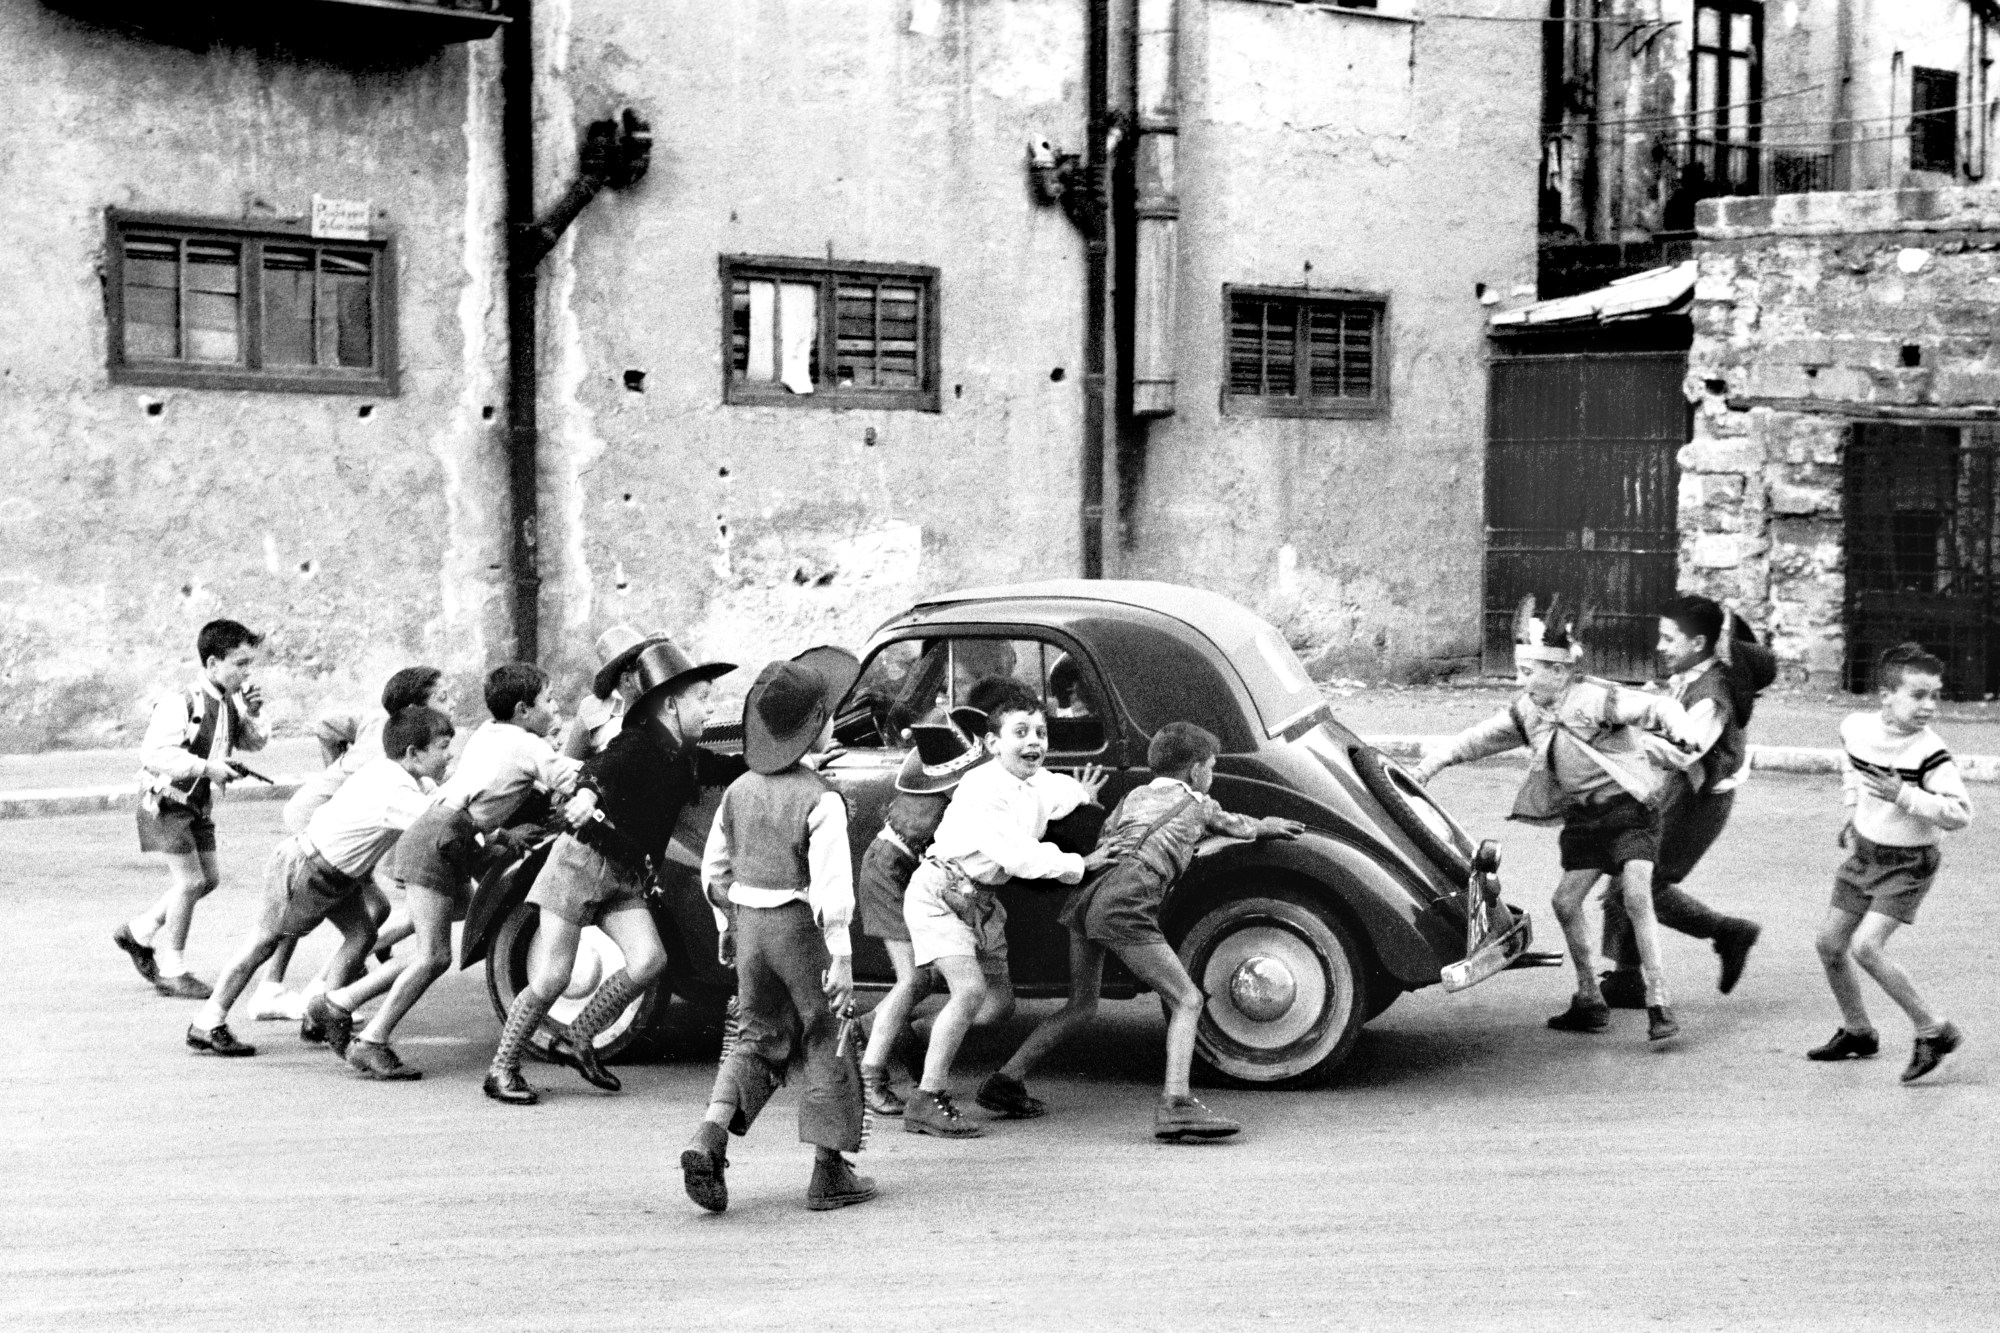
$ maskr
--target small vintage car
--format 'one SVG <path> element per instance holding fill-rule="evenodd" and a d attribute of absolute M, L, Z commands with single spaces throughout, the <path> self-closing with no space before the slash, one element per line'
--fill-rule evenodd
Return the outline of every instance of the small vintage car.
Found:
<path fill-rule="evenodd" d="M 842 753 L 824 771 L 848 799 L 855 862 L 880 828 L 910 726 L 960 702 L 975 680 L 998 673 L 1017 677 L 1048 702 L 1050 768 L 1072 771 L 1096 763 L 1109 771 L 1102 810 L 1145 781 L 1148 738 L 1167 721 L 1194 721 L 1222 741 L 1212 794 L 1231 811 L 1299 820 L 1308 831 L 1295 841 L 1209 840 L 1164 902 L 1163 927 L 1209 1000 L 1196 1053 L 1209 1074 L 1240 1085 L 1301 1086 L 1325 1080 L 1351 1052 L 1363 1025 L 1409 991 L 1441 982 L 1456 990 L 1503 968 L 1549 961 L 1529 951 L 1529 918 L 1499 901 L 1497 846 L 1474 843 L 1405 770 L 1342 726 L 1282 635 L 1250 611 L 1216 594 L 1157 582 L 1059 581 L 956 592 L 927 599 L 879 628 L 862 655 L 862 673 L 835 721 Z M 715 928 L 695 868 L 714 803 L 689 811 L 654 910 L 671 962 L 660 990 L 719 1011 L 734 983 L 715 959 Z M 536 862 L 487 878 L 469 916 L 463 962 L 486 958 L 491 998 L 502 1012 L 524 982 L 538 914 L 522 902 Z M 1024 881 L 1002 887 L 1014 984 L 1024 998 L 1067 993 L 1067 934 L 1058 921 L 1063 886 Z M 657 992 L 639 1000 L 598 1039 L 607 1056 L 639 1057 L 658 1044 L 670 998 Z M 555 1023 L 573 1015 L 620 960 L 609 937 L 589 929 Z M 857 988 L 885 990 L 893 978 L 885 951 L 856 932 Z M 1108 959 L 1103 993 L 1128 998 L 1140 988 Z M 1094 840 L 1098 820 L 1051 832 L 1082 849 Z M 709 744 L 737 741 L 741 728 L 712 728 Z"/>

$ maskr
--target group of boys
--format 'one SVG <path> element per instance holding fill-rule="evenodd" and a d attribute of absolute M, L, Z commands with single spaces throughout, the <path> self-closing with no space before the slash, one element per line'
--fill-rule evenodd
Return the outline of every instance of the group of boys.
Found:
<path fill-rule="evenodd" d="M 1758 693 L 1776 673 L 1771 654 L 1737 618 L 1709 598 L 1687 595 L 1664 608 L 1657 651 L 1673 673 L 1664 692 L 1636 691 L 1583 674 L 1577 625 L 1524 601 L 1515 620 L 1515 655 L 1523 692 L 1500 714 L 1424 751 L 1416 775 L 1425 782 L 1445 767 L 1526 746 L 1532 758 L 1511 817 L 1533 823 L 1558 824 L 1562 873 L 1553 900 L 1578 984 L 1567 1008 L 1547 1021 L 1550 1028 L 1573 1033 L 1603 1033 L 1615 1007 L 1646 1009 L 1649 1041 L 1665 1042 L 1680 1034 L 1660 962 L 1659 925 L 1711 941 L 1721 960 L 1720 991 L 1732 991 L 1762 930 L 1755 922 L 1717 913 L 1688 894 L 1680 884 L 1720 836 L 1750 766 L 1746 733 Z M 1867 1015 L 1856 964 L 1904 1010 L 1914 1029 L 1912 1055 L 1900 1078 L 1907 1083 L 1927 1075 L 1963 1042 L 1960 1029 L 1928 1006 L 1906 971 L 1883 951 L 1891 934 L 1914 919 L 1937 874 L 1941 833 L 1969 825 L 1972 806 L 1952 757 L 1930 726 L 1942 696 L 1944 663 L 1917 644 L 1886 650 L 1877 664 L 1878 711 L 1852 714 L 1841 724 L 1843 795 L 1851 814 L 1838 842 L 1851 853 L 1840 868 L 1817 948 L 1843 1020 L 1832 1039 L 1806 1053 L 1820 1063 L 1876 1055 L 1880 1040 Z M 1590 894 L 1608 878 L 1602 939 L 1615 967 L 1599 976 L 1583 908 Z"/>
<path fill-rule="evenodd" d="M 546 674 L 528 663 L 497 667 L 484 682 L 489 714 L 446 777 L 454 734 L 431 667 L 392 677 L 378 722 L 345 729 L 347 745 L 297 798 L 266 868 L 262 914 L 211 991 L 188 972 L 182 954 L 194 905 L 216 886 L 214 793 L 244 771 L 232 755 L 264 745 L 260 696 L 246 678 L 260 637 L 226 619 L 200 631 L 200 683 L 156 706 L 142 754 L 141 848 L 167 855 L 172 884 L 148 912 L 115 930 L 114 941 L 162 994 L 204 1001 L 185 1038 L 196 1052 L 249 1057 L 226 1017 L 260 966 L 326 920 L 342 943 L 300 1006 L 301 1031 L 375 1079 L 419 1078 L 390 1045 L 395 1027 L 451 962 L 450 935 L 483 871 L 540 844 L 548 851 L 526 900 L 540 908 L 542 940 L 507 1015 L 483 1090 L 499 1103 L 534 1104 L 520 1061 L 570 980 L 582 929 L 595 924 L 616 942 L 626 962 L 541 1049 L 607 1092 L 621 1085 L 598 1058 L 594 1038 L 659 977 L 666 957 L 648 902 L 679 818 L 704 788 L 726 788 L 703 850 L 702 880 L 717 922 L 721 962 L 737 970 L 736 1030 L 682 1164 L 688 1196 L 713 1212 L 727 1208 L 727 1135 L 746 1133 L 795 1061 L 803 1073 L 799 1137 L 816 1148 L 807 1204 L 831 1210 L 874 1197 L 843 1155 L 861 1149 L 867 1114 L 902 1118 L 905 1130 L 954 1140 L 983 1134 L 954 1104 L 950 1072 L 966 1033 L 1014 1011 L 999 885 L 1018 878 L 1079 885 L 1060 917 L 1070 934 L 1071 995 L 974 1094 L 999 1118 L 1034 1119 L 1047 1110 L 1024 1083 L 1034 1066 L 1092 1016 L 1108 951 L 1169 1006 L 1167 1071 L 1153 1133 L 1175 1143 L 1230 1137 L 1240 1128 L 1191 1096 L 1188 1076 L 1204 998 L 1160 929 L 1161 902 L 1204 836 L 1296 838 L 1301 824 L 1230 814 L 1209 796 L 1219 742 L 1191 723 L 1162 725 L 1149 744 L 1153 780 L 1125 796 L 1086 855 L 1045 840 L 1050 824 L 1096 802 L 1107 775 L 1092 765 L 1073 777 L 1047 770 L 1047 703 L 1008 675 L 978 680 L 961 706 L 914 725 L 894 800 L 854 879 L 845 801 L 819 771 L 831 753 L 834 710 L 860 673 L 852 654 L 825 647 L 767 666 L 746 695 L 741 758 L 702 748 L 713 682 L 735 666 L 691 659 L 667 636 L 616 628 L 598 642 L 601 667 L 561 754 L 549 742 L 560 721 Z M 1666 608 L 1658 647 L 1673 674 L 1664 692 L 1633 690 L 1583 674 L 1577 626 L 1524 604 L 1515 628 L 1522 693 L 1498 716 L 1425 751 L 1417 776 L 1525 744 L 1533 756 L 1513 817 L 1561 826 L 1556 910 L 1577 974 L 1577 992 L 1550 1028 L 1604 1032 L 1613 1007 L 1645 1008 L 1652 1042 L 1679 1035 L 1660 958 L 1659 924 L 1712 941 L 1725 994 L 1736 985 L 1761 928 L 1705 907 L 1680 885 L 1722 831 L 1749 766 L 1745 729 L 1773 666 L 1768 651 L 1715 602 L 1690 596 Z M 1843 723 L 1846 861 L 1818 945 L 1843 1026 L 1809 1058 L 1827 1062 L 1877 1053 L 1854 965 L 1870 974 L 1911 1018 L 1917 1038 L 1905 1082 L 1926 1075 L 1963 1040 L 1882 949 L 1931 888 L 1940 834 L 1971 820 L 1962 778 L 1930 726 L 1942 692 L 1942 662 L 1907 644 L 1879 664 L 1880 710 Z M 883 940 L 897 975 L 862 1043 L 852 1022 L 851 924 Z M 892 1087 L 888 1062 L 934 974 L 947 988 L 909 1097 Z M 1615 967 L 1599 976 L 1583 904 L 1609 878 L 1603 945 Z M 368 956 L 391 930 L 415 936 L 414 948 L 368 972 Z M 381 868 L 406 897 L 397 927 L 373 882 Z M 355 1011 L 386 996 L 357 1036 Z"/>

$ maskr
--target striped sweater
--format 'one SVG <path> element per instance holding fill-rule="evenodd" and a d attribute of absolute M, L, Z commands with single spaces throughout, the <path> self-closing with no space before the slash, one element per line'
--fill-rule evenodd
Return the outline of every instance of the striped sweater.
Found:
<path fill-rule="evenodd" d="M 1906 734 L 1890 730 L 1879 713 L 1854 713 L 1841 723 L 1843 796 L 1856 832 L 1872 842 L 1894 846 L 1920 846 L 1938 843 L 1942 832 L 1962 829 L 1970 823 L 1974 811 L 1962 778 L 1942 740 L 1928 727 Z M 1893 803 L 1875 796 L 1862 785 L 1862 773 L 1899 774 L 1904 785 Z"/>

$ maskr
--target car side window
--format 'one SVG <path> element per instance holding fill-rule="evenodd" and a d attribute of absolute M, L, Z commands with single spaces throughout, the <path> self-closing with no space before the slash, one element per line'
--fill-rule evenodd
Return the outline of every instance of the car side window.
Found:
<path fill-rule="evenodd" d="M 967 705 L 979 680 L 1004 675 L 1020 682 L 1045 705 L 1051 753 L 1076 755 L 1097 753 L 1107 742 L 1103 708 L 1092 673 L 1059 645 L 1036 639 L 963 638 L 952 640 L 951 706 Z"/>
<path fill-rule="evenodd" d="M 947 640 L 907 639 L 888 642 L 870 656 L 836 719 L 835 741 L 849 748 L 902 748 L 906 743 L 904 736 L 909 727 L 933 713 L 950 655 Z"/>

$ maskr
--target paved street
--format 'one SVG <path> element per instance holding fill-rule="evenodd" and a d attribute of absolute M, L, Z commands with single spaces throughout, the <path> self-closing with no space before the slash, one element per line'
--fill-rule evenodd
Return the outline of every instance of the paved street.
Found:
<path fill-rule="evenodd" d="M 418 1085 L 366 1085 L 278 1024 L 236 1023 L 265 1053 L 244 1063 L 191 1057 L 179 1037 L 195 1006 L 152 997 L 108 942 L 109 929 L 160 889 L 164 873 L 135 853 L 129 813 L 0 823 L 0 899 L 10 956 L 0 980 L 15 1039 L 0 1084 L 0 1327 L 26 1329 L 729 1329 L 1670 1328 L 1990 1328 L 1996 1306 L 1996 1114 L 1988 1073 L 2000 1026 L 1992 979 L 2000 913 L 1978 868 L 2000 863 L 2000 825 L 1990 816 L 1949 841 L 1943 883 L 1900 951 L 1970 1035 L 1969 1048 L 1923 1086 L 1897 1085 L 1909 1030 L 1882 1004 L 1883 1058 L 1825 1069 L 1800 1058 L 1835 1022 L 1809 943 L 1825 901 L 1839 801 L 1831 780 L 1758 776 L 1721 851 L 1690 886 L 1768 926 L 1737 995 L 1716 996 L 1712 955 L 1675 936 L 1669 954 L 1687 1035 L 1673 1050 L 1648 1050 L 1636 1014 L 1597 1039 L 1545 1031 L 1569 984 L 1559 969 L 1503 975 L 1466 997 L 1408 996 L 1372 1027 L 1336 1085 L 1304 1094 L 1210 1093 L 1209 1101 L 1248 1123 L 1241 1142 L 1208 1148 L 1160 1148 L 1144 1134 L 1163 1027 L 1153 1003 L 1132 1001 L 1037 1083 L 1053 1114 L 962 1145 L 881 1132 L 862 1162 L 883 1184 L 879 1202 L 828 1216 L 801 1208 L 808 1153 L 793 1142 L 788 1092 L 734 1157 L 731 1212 L 703 1216 L 682 1195 L 676 1158 L 712 1072 L 698 1063 L 627 1069 L 624 1096 L 596 1095 L 565 1071 L 530 1069 L 555 1095 L 526 1112 L 488 1105 L 476 1086 L 497 1028 L 477 973 L 453 973 L 413 1017 L 401 1051 L 428 1074 Z M 1476 830 L 1505 834 L 1509 884 L 1553 945 L 1554 834 L 1500 825 L 1516 772 L 1455 770 L 1436 789 Z M 190 959 L 208 977 L 252 911 L 256 869 L 278 833 L 275 803 L 224 809 L 225 884 L 198 919 Z M 989 1068 L 1043 1005 L 971 1049 L 975 1069 Z"/>

